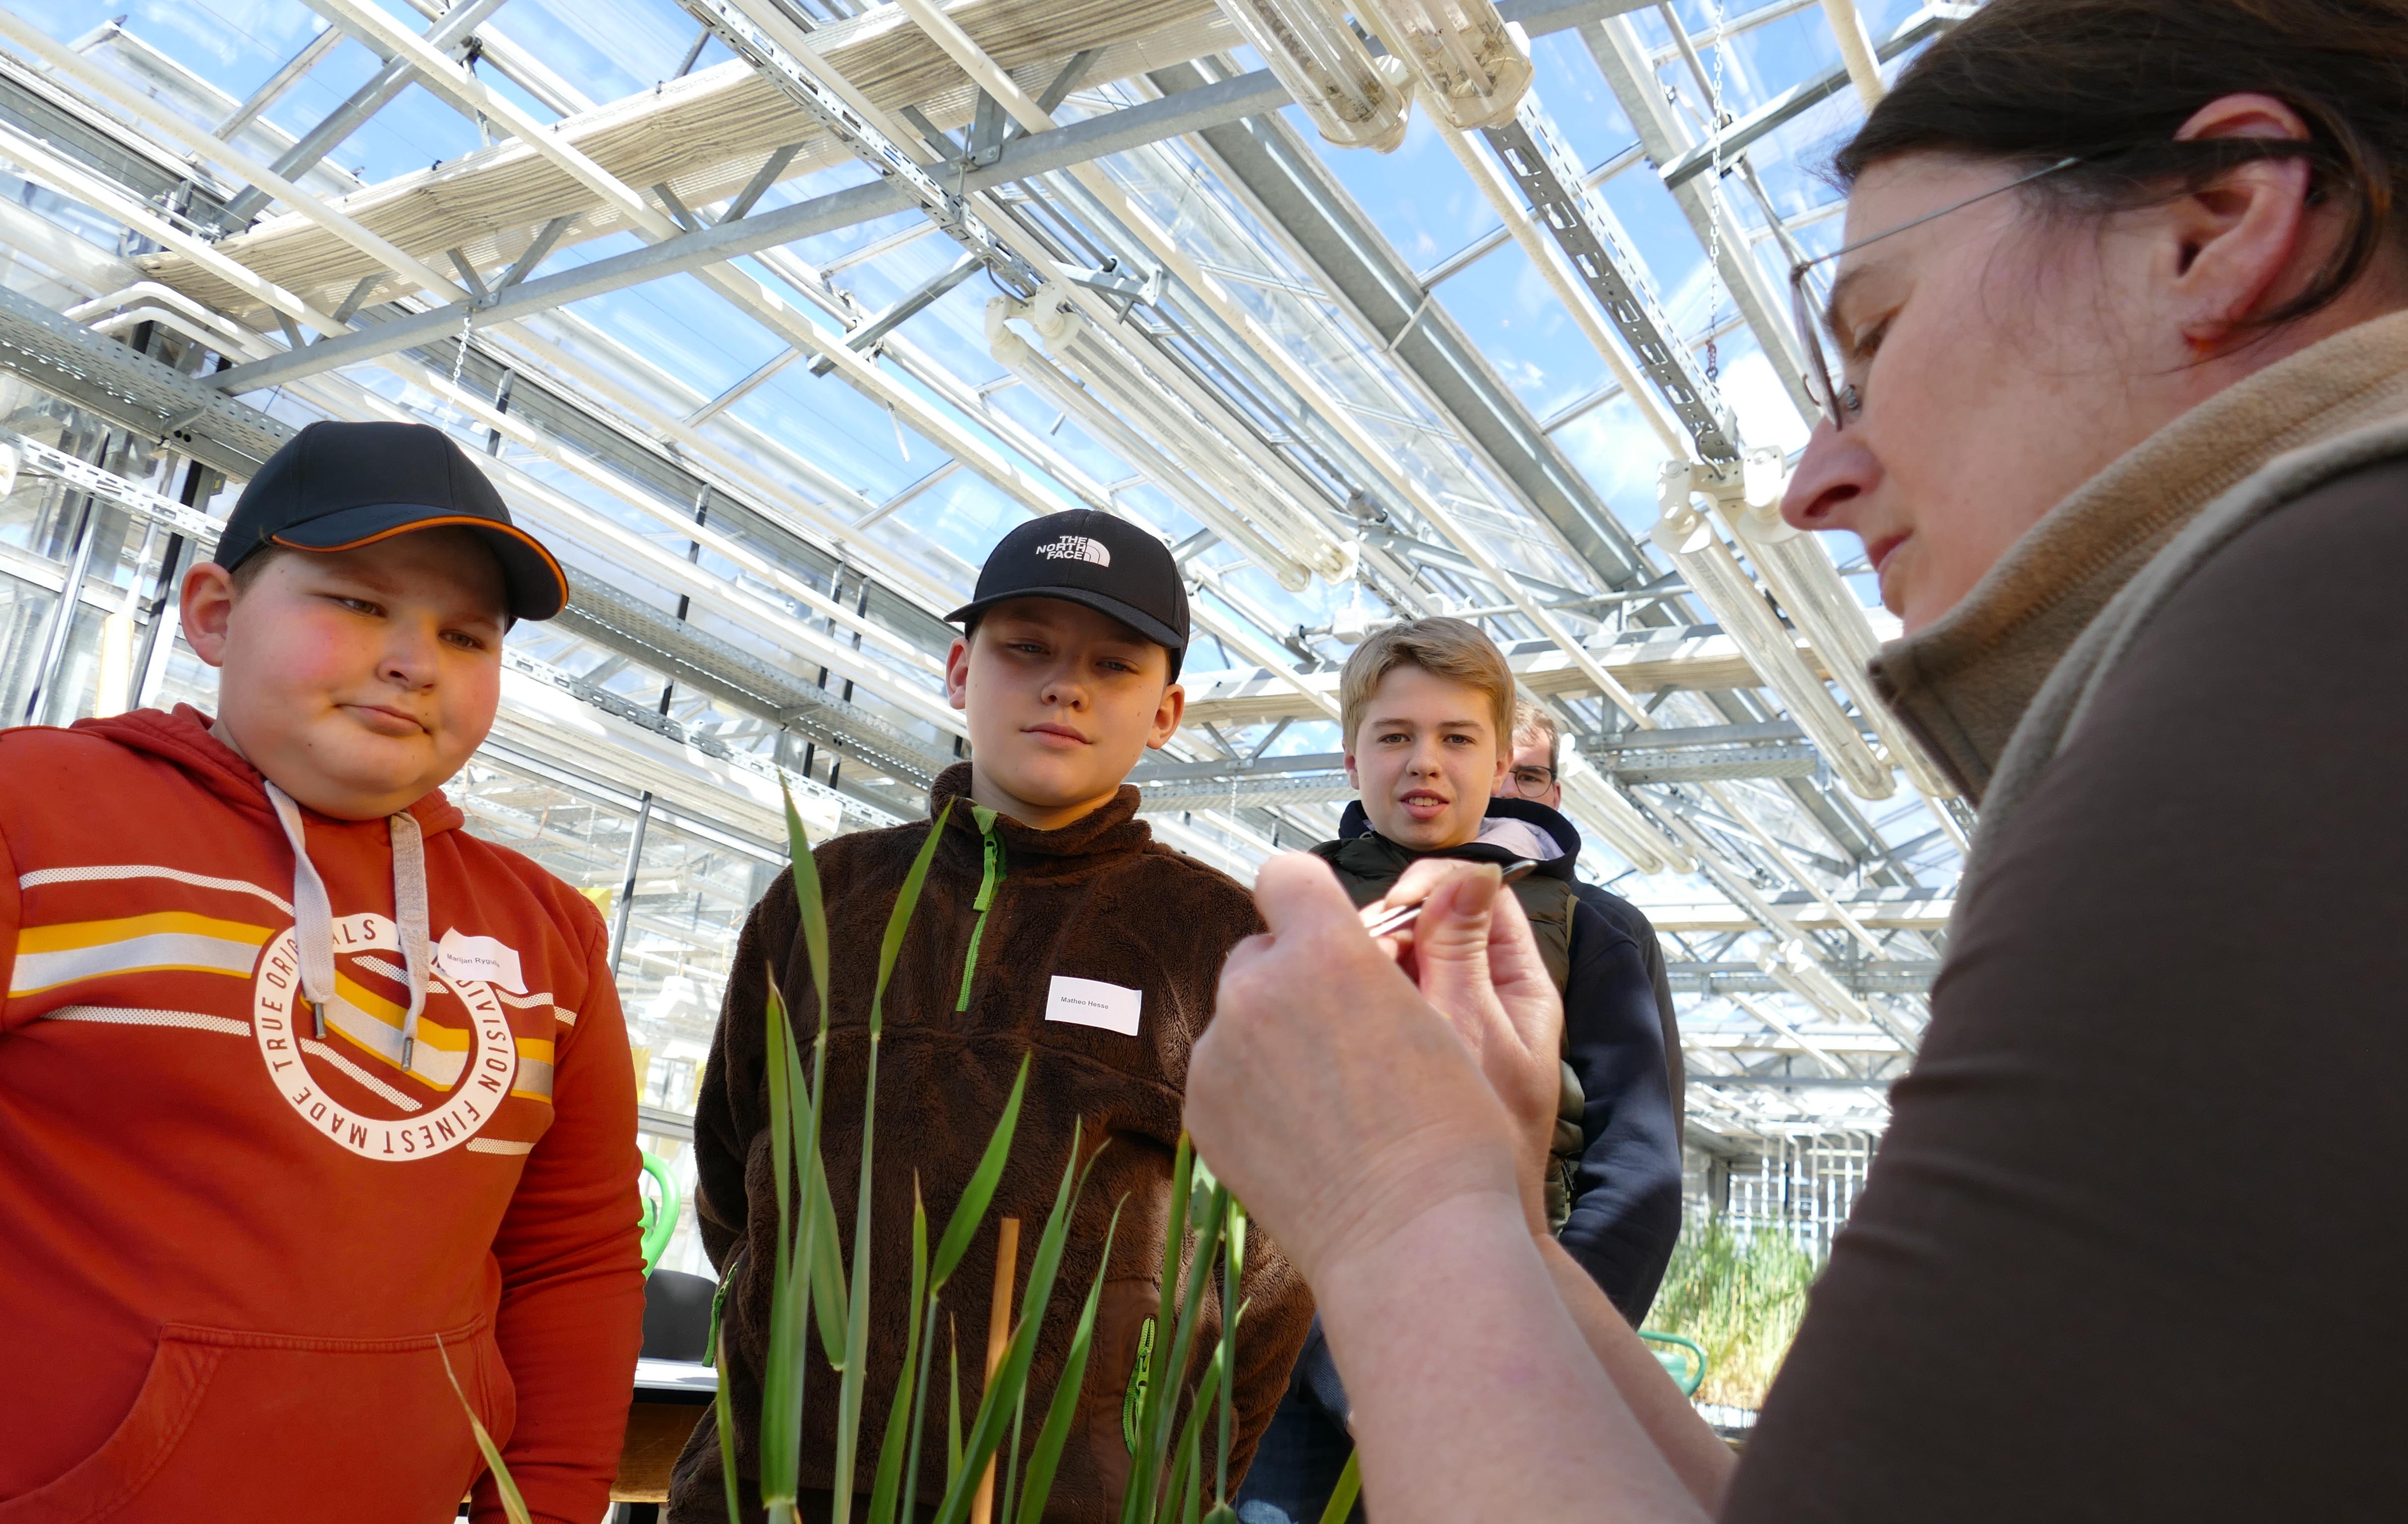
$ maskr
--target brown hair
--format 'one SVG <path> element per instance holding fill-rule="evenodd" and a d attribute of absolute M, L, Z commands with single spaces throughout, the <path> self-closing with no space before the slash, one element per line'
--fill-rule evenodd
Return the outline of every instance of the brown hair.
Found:
<path fill-rule="evenodd" d="M 1518 750 L 1528 741 L 1543 740 L 1548 746 L 1548 764 L 1551 769 L 1556 767 L 1560 755 L 1560 727 L 1553 716 L 1542 706 L 1525 698 L 1516 702 L 1512 737 L 1513 749 Z"/>
<path fill-rule="evenodd" d="M 271 564 L 283 556 L 294 554 L 290 548 L 271 542 L 261 544 L 231 569 L 228 575 L 236 596 L 247 592 Z"/>
<path fill-rule="evenodd" d="M 1513 675 L 1501 652 L 1484 633 L 1462 619 L 1436 615 L 1390 626 L 1371 634 L 1349 655 L 1340 681 L 1344 749 L 1351 751 L 1364 713 L 1383 679 L 1398 667 L 1412 666 L 1480 691 L 1489 699 L 1492 728 L 1501 749 L 1508 744 L 1514 722 L 1515 691 Z"/>
<path fill-rule="evenodd" d="M 2334 253 L 2304 291 L 2258 323 L 2268 327 L 2307 315 L 2337 300 L 2385 251 L 2408 237 L 2408 0 L 1993 0 L 1915 60 L 1832 165 L 1844 186 L 1876 165 L 1916 151 L 1952 152 L 2040 167 L 2071 156 L 2082 161 L 2019 192 L 2043 206 L 2098 214 L 2144 206 L 2205 187 L 2241 162 L 2272 156 L 2302 157 L 2312 167 L 2311 198 L 2342 201 L 2346 221 Z M 2258 138 L 2176 141 L 2173 135 L 2201 107 L 2242 92 L 2274 95 L 2300 115 L 2310 133 L 2305 142 Z"/>

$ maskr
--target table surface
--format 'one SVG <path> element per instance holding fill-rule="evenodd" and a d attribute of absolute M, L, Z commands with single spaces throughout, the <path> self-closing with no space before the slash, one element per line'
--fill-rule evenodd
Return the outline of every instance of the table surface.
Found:
<path fill-rule="evenodd" d="M 700 1363 L 639 1358 L 634 1376 L 634 1399 L 637 1402 L 706 1404 L 713 1400 L 718 1386 L 714 1367 Z"/>

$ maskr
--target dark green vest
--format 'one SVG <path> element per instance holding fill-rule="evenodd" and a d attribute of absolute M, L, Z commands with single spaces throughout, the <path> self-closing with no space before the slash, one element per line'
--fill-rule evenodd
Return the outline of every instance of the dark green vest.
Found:
<path fill-rule="evenodd" d="M 1530 925 L 1542 962 L 1560 995 L 1567 990 L 1570 976 L 1571 926 L 1578 900 L 1570 883 L 1533 872 L 1512 886 Z M 1377 899 L 1420 856 L 1457 855 L 1443 851 L 1427 855 L 1407 849 L 1371 831 L 1353 838 L 1317 844 L 1310 850 L 1330 864 L 1358 907 Z M 1578 1078 L 1568 1060 L 1560 1064 L 1560 1089 L 1546 1189 L 1546 1202 L 1550 1229 L 1559 1229 L 1568 1219 L 1579 1159 L 1583 1152 L 1584 1097 Z"/>

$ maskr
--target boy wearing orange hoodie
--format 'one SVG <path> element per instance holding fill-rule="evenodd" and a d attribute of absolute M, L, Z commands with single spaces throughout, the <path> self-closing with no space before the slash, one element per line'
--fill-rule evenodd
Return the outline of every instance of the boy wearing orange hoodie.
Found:
<path fill-rule="evenodd" d="M 564 574 L 448 437 L 419 424 L 315 424 L 280 449 L 247 487 L 209 562 L 182 584 L 183 630 L 196 654 L 222 671 L 216 719 L 187 707 L 0 734 L 0 1310 L 14 1375 L 0 1387 L 0 1515 L 13 1524 L 344 1518 L 351 1524 L 418 1524 L 452 1517 L 473 1483 L 479 1521 L 502 1517 L 462 1402 L 495 1437 L 536 1518 L 586 1524 L 603 1516 L 624 1421 L 641 1310 L 632 1069 L 597 912 L 528 859 L 469 837 L 440 789 L 482 740 L 496 713 L 503 632 L 515 618 L 551 618 L 566 599 Z"/>

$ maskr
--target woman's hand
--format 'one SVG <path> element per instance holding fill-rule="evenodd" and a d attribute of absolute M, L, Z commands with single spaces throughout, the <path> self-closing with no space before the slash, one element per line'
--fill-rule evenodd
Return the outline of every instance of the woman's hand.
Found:
<path fill-rule="evenodd" d="M 1370 937 L 1326 864 L 1300 853 L 1270 859 L 1258 876 L 1255 899 L 1271 930 L 1235 948 L 1222 974 L 1216 1016 L 1194 1049 L 1187 1084 L 1186 1122 L 1200 1152 L 1316 1285 L 1350 1256 L 1376 1253 L 1393 1233 L 1439 1203 L 1464 1197 L 1501 1198 L 1511 1210 L 1522 1202 L 1519 1136 L 1454 1023 L 1442 1018 Z M 1453 899 L 1422 917 L 1430 974 L 1451 993 L 1470 977 L 1458 949 L 1460 906 Z M 1482 1031 L 1511 1028 L 1511 1019 L 1494 1009 L 1479 1022 Z"/>
<path fill-rule="evenodd" d="M 1425 857 L 1412 864 L 1383 898 L 1391 905 L 1424 904 L 1417 923 L 1382 940 L 1429 1002 L 1454 1025 L 1513 1123 L 1518 1139 L 1517 1175 L 1534 1231 L 1544 1231 L 1544 1179 L 1560 1095 L 1562 1005 L 1515 895 L 1504 891 L 1496 866 L 1453 858 Z"/>

